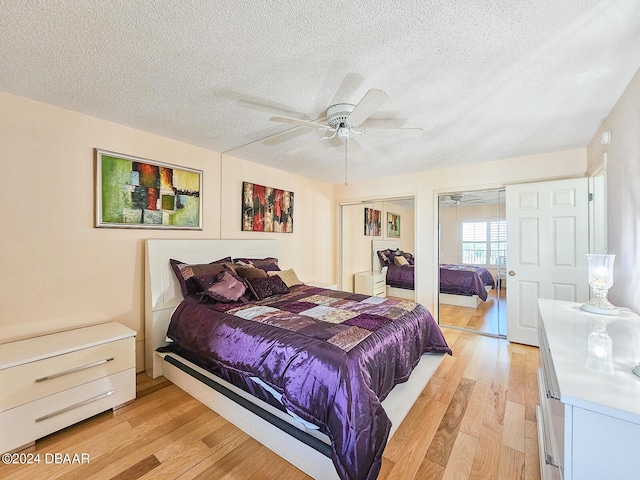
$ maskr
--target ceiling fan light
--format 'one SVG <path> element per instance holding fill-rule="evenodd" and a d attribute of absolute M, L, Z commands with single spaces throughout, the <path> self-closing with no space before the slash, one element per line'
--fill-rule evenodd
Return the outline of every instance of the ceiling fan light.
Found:
<path fill-rule="evenodd" d="M 337 131 L 337 136 L 344 142 L 348 141 L 350 137 L 350 129 L 347 127 L 339 127 Z"/>

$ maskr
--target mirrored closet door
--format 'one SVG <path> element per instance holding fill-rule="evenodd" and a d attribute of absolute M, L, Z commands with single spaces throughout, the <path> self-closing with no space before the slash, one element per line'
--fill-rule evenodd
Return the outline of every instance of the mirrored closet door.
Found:
<path fill-rule="evenodd" d="M 501 189 L 494 190 L 458 192 L 439 195 L 439 257 L 440 269 L 439 318 L 440 324 L 494 336 L 506 337 L 506 281 L 505 277 L 506 245 L 505 191 Z"/>
<path fill-rule="evenodd" d="M 381 265 L 376 253 L 377 249 L 396 249 L 415 255 L 415 197 L 394 198 L 347 203 L 340 205 L 339 288 L 344 291 L 378 295 L 391 296 L 415 300 L 413 288 L 390 288 L 386 283 L 386 275 L 381 275 Z M 415 279 L 415 270 L 411 276 Z"/>

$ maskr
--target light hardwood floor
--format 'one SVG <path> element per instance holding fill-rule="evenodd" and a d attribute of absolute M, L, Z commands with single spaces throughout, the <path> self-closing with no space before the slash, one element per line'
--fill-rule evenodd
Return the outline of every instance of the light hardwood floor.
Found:
<path fill-rule="evenodd" d="M 439 316 L 441 325 L 458 327 L 489 334 L 496 335 L 506 335 L 506 289 L 494 289 L 488 292 L 488 296 L 486 301 L 480 303 L 477 308 L 458 307 L 444 304 L 440 304 Z"/>
<path fill-rule="evenodd" d="M 446 357 L 385 450 L 379 479 L 398 480 L 479 479 L 494 480 L 536 480 L 540 478 L 535 413 L 538 395 L 535 371 L 539 363 L 538 349 L 448 328 L 442 328 L 455 355 Z M 24 453 L 41 454 L 42 463 L 26 466 L 0 465 L 0 479 L 181 479 L 265 479 L 304 479 L 308 477 L 163 378 L 152 380 L 144 374 L 138 374 L 138 400 L 114 412 L 106 412 L 41 440 Z M 63 465 L 43 464 L 46 453 L 89 454 L 90 463 L 82 465 Z"/>

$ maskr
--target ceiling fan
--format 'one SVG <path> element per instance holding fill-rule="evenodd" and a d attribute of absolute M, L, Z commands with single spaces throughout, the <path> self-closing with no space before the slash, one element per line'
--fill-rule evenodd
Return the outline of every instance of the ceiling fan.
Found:
<path fill-rule="evenodd" d="M 326 111 L 326 115 L 322 118 L 326 123 L 318 121 L 308 121 L 290 117 L 276 116 L 269 118 L 272 121 L 291 124 L 302 127 L 324 131 L 326 135 L 318 139 L 288 151 L 287 155 L 294 155 L 316 144 L 337 139 L 344 144 L 351 142 L 356 148 L 360 149 L 359 145 L 354 141 L 354 137 L 371 137 L 404 138 L 408 139 L 419 138 L 424 131 L 420 128 L 356 128 L 371 116 L 389 97 L 385 92 L 375 89 L 370 89 L 357 105 L 342 103 L 331 105 Z"/>
<path fill-rule="evenodd" d="M 482 198 L 478 197 L 471 196 L 463 194 L 452 194 L 450 195 L 442 196 L 440 199 L 440 203 L 443 205 L 452 207 L 455 206 L 459 206 L 465 204 L 481 204 L 486 202 Z M 448 199 L 445 197 L 449 197 Z"/>

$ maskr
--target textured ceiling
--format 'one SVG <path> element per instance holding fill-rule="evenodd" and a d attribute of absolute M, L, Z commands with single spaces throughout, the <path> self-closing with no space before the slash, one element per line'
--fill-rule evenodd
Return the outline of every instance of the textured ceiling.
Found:
<path fill-rule="evenodd" d="M 34 99 L 210 149 L 332 183 L 344 182 L 344 147 L 324 141 L 293 156 L 286 152 L 320 137 L 320 132 L 268 120 L 275 115 L 311 120 L 323 117 L 328 106 L 337 102 L 357 103 L 370 88 L 383 89 L 390 97 L 363 127 L 419 127 L 425 131 L 420 139 L 359 138 L 365 156 L 349 158 L 348 176 L 350 181 L 444 167 L 586 146 L 640 65 L 640 0 L 534 0 L 527 2 L 507 0 L 319 1 L 229 0 L 131 1 L 40 1 L 0 0 L 0 90 Z"/>

